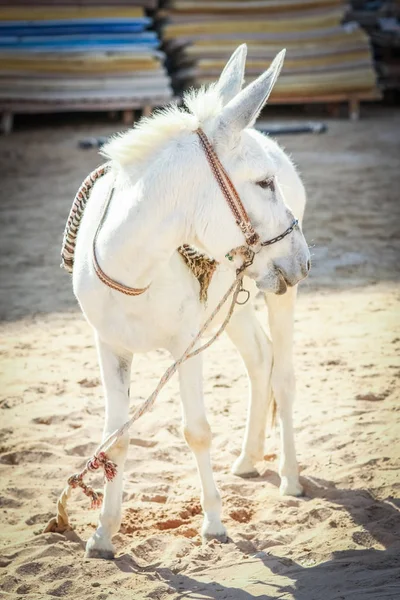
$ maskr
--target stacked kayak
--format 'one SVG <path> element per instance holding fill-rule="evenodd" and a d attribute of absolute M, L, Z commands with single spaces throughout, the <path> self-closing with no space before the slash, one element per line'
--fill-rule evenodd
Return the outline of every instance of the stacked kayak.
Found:
<path fill-rule="evenodd" d="M 28 2 L 0 3 L 0 106 L 3 112 L 40 112 L 70 110 L 87 110 L 130 109 L 165 104 L 172 98 L 172 91 L 169 77 L 164 66 L 165 55 L 160 51 L 160 40 L 152 28 L 153 20 L 145 14 L 145 8 L 154 8 L 155 2 L 151 0 L 140 2 L 96 2 L 89 0 L 72 3 L 56 0 L 50 3 Z"/>

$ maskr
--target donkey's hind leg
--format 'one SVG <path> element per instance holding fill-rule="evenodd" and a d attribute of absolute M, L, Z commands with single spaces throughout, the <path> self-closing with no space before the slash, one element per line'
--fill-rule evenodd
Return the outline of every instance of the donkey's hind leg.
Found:
<path fill-rule="evenodd" d="M 97 346 L 106 406 L 103 440 L 127 421 L 129 417 L 129 396 L 130 374 L 132 359 L 132 354 L 122 351 L 117 351 L 98 339 Z M 114 558 L 114 550 L 111 539 L 120 527 L 122 506 L 123 471 L 130 438 L 126 434 L 118 441 L 108 453 L 110 459 L 117 464 L 117 474 L 113 481 L 106 483 L 103 503 L 99 520 L 99 524 L 95 533 L 89 539 L 86 546 L 86 556 L 93 558 L 101 558 L 110 559 Z"/>
<path fill-rule="evenodd" d="M 250 395 L 245 434 L 241 454 L 233 464 L 232 471 L 235 475 L 246 477 L 259 475 L 255 468 L 256 463 L 263 459 L 265 434 L 268 406 L 272 399 L 270 385 L 270 380 L 272 365 L 272 345 L 257 318 L 252 304 L 248 304 L 245 308 L 234 313 L 227 328 L 228 335 L 239 351 L 246 366 L 250 382 Z"/>

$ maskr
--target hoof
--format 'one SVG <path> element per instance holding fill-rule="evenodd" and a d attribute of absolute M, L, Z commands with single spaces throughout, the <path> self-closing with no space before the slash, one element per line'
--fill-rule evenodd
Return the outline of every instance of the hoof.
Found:
<path fill-rule="evenodd" d="M 253 461 L 248 457 L 244 455 L 240 455 L 233 465 L 231 471 L 235 475 L 244 478 L 253 478 L 259 476 L 259 472 L 255 469 L 254 465 L 254 461 Z"/>
<path fill-rule="evenodd" d="M 298 478 L 294 478 L 290 479 L 286 477 L 281 477 L 281 484 L 279 490 L 281 495 L 293 496 L 298 497 L 304 495 L 304 490 L 303 486 L 299 483 Z"/>
<path fill-rule="evenodd" d="M 223 533 L 225 534 L 203 534 L 203 539 L 206 543 L 207 542 L 214 540 L 218 540 L 217 541 L 224 544 L 228 543 L 229 539 L 227 533 Z"/>
<path fill-rule="evenodd" d="M 92 558 L 108 560 L 113 560 L 115 555 L 113 551 L 108 550 L 104 550 L 93 548 L 86 550 L 85 555 L 86 558 Z"/>
<path fill-rule="evenodd" d="M 253 470 L 251 471 L 240 473 L 234 473 L 235 475 L 244 479 L 248 479 L 255 478 L 260 476 L 259 472 L 257 470 Z"/>
<path fill-rule="evenodd" d="M 88 541 L 86 545 L 85 557 L 90 558 L 102 559 L 109 560 L 113 560 L 115 555 L 114 547 L 112 546 L 111 542 L 108 542 L 101 538 L 95 533 Z"/>
<path fill-rule="evenodd" d="M 228 543 L 228 537 L 226 529 L 221 522 L 213 522 L 205 521 L 202 530 L 202 536 L 203 540 L 207 542 L 212 540 L 216 540 L 222 543 Z"/>

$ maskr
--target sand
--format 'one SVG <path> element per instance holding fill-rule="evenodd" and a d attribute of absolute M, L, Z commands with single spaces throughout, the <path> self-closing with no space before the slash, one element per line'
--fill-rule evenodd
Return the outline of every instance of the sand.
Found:
<path fill-rule="evenodd" d="M 42 533 L 68 476 L 79 469 L 100 440 L 103 421 L 103 402 L 91 330 L 84 320 L 73 297 L 69 275 L 59 269 L 59 250 L 63 227 L 76 189 L 89 171 L 100 162 L 96 152 L 78 150 L 77 140 L 88 135 L 106 135 L 114 130 L 112 125 L 37 126 L 0 140 L 2 171 L 0 256 L 1 274 L 0 502 L 0 598 L 165 599 L 393 600 L 400 597 L 399 403 L 400 363 L 398 222 L 400 113 L 369 111 L 361 122 L 330 121 L 327 135 L 280 138 L 302 172 L 310 196 L 304 230 L 313 250 L 313 273 L 301 287 L 296 318 L 295 360 L 298 386 L 295 423 L 301 478 L 306 494 L 303 498 L 279 497 L 277 468 L 278 434 L 272 431 L 266 441 L 266 460 L 259 464 L 260 477 L 244 480 L 230 474 L 230 467 L 239 453 L 243 434 L 248 390 L 243 365 L 226 337 L 209 350 L 205 361 L 205 395 L 213 436 L 213 458 L 215 475 L 222 495 L 230 542 L 201 544 L 199 490 L 194 461 L 181 436 L 177 379 L 170 384 L 150 413 L 133 428 L 127 463 L 122 526 L 115 539 L 117 558 L 112 562 L 84 558 L 84 544 L 95 528 L 98 511 L 89 511 L 86 497 L 75 491 L 69 507 L 74 530 L 66 534 Z M 132 407 L 148 395 L 171 360 L 164 351 L 136 357 L 132 371 Z M 259 300 L 259 319 L 266 325 L 267 315 Z M 100 487 L 102 478 L 95 475 L 91 482 Z"/>

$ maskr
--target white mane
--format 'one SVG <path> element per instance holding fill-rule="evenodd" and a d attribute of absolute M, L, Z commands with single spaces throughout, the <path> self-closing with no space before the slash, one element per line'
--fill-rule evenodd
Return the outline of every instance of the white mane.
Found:
<path fill-rule="evenodd" d="M 131 129 L 114 137 L 102 148 L 101 153 L 104 157 L 113 162 L 115 167 L 124 167 L 133 163 L 145 163 L 149 157 L 162 148 L 173 139 L 183 133 L 190 133 L 211 119 L 217 117 L 221 109 L 222 101 L 214 84 L 206 88 L 198 90 L 191 90 L 184 95 L 184 107 L 179 107 L 175 105 L 170 105 L 154 113 L 151 117 L 143 118 Z"/>

